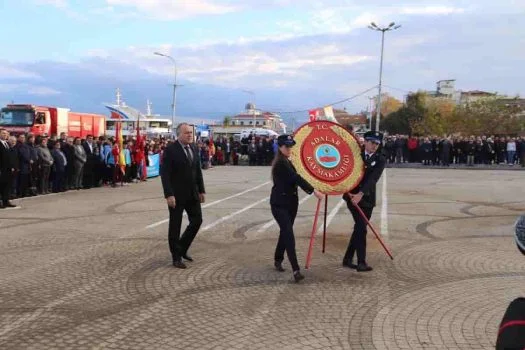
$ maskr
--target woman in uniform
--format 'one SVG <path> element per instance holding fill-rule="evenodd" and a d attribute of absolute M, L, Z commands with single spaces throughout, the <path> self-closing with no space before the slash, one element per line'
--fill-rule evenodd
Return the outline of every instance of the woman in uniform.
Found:
<path fill-rule="evenodd" d="M 324 197 L 322 193 L 316 190 L 296 172 L 296 170 L 290 161 L 291 148 L 296 144 L 291 135 L 282 135 L 277 138 L 278 150 L 272 165 L 272 172 L 273 184 L 270 201 L 272 213 L 280 228 L 280 233 L 275 253 L 275 266 L 276 270 L 281 272 L 285 271 L 282 265 L 284 258 L 285 250 L 291 265 L 295 281 L 298 282 L 304 278 L 300 271 L 295 249 L 295 239 L 293 231 L 293 225 L 297 214 L 298 206 L 298 194 L 297 189 L 299 185 L 306 193 L 315 195 L 319 200 Z"/>

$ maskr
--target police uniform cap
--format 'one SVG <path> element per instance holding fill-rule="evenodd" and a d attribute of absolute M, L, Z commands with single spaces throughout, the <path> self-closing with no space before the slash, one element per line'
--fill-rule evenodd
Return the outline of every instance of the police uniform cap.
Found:
<path fill-rule="evenodd" d="M 285 145 L 291 147 L 295 145 L 296 143 L 292 136 L 287 134 L 282 135 L 278 136 L 277 140 L 278 146 L 281 146 Z"/>
<path fill-rule="evenodd" d="M 367 141 L 371 141 L 379 144 L 382 143 L 383 138 L 383 134 L 377 131 L 369 131 L 364 134 L 364 139 Z"/>

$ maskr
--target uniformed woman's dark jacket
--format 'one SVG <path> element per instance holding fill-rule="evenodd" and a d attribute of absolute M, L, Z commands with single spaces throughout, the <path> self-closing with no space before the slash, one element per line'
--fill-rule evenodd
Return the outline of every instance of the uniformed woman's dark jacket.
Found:
<path fill-rule="evenodd" d="M 365 159 L 365 155 L 363 151 L 362 157 L 365 164 L 365 172 L 363 177 L 358 186 L 351 191 L 352 194 L 356 194 L 363 191 L 363 196 L 359 204 L 360 207 L 375 207 L 376 203 L 376 184 L 379 179 L 380 178 L 385 167 L 385 158 L 380 152 L 376 152 L 367 160 Z M 351 200 L 349 196 L 345 194 L 342 198 L 347 201 Z"/>
<path fill-rule="evenodd" d="M 305 192 L 309 194 L 313 193 L 314 189 L 311 185 L 298 174 L 290 161 L 285 158 L 277 160 L 272 173 L 274 185 L 273 185 L 271 194 L 270 203 L 273 206 L 288 207 L 297 205 L 298 201 L 298 195 L 297 190 L 299 185 Z"/>

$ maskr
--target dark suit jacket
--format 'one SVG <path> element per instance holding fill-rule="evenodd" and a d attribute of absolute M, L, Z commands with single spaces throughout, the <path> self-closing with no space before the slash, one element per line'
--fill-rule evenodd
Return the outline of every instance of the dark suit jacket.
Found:
<path fill-rule="evenodd" d="M 87 142 L 88 141 L 86 141 L 82 143 L 82 145 L 86 153 L 86 154 L 88 161 L 92 158 L 96 147 L 97 146 L 95 142 L 94 141 L 92 145 L 93 151 L 91 151 L 89 146 Z"/>
<path fill-rule="evenodd" d="M 11 169 L 15 169 L 17 172 L 19 169 L 19 164 L 18 153 L 18 149 L 15 147 L 11 147 L 8 151 L 8 155 L 10 167 Z"/>
<path fill-rule="evenodd" d="M 2 142 L 0 142 L 0 182 L 6 182 L 8 178 L 8 174 L 10 173 L 12 168 L 9 153 L 9 149 L 4 146 Z"/>
<path fill-rule="evenodd" d="M 57 172 L 65 172 L 66 166 L 64 160 L 64 159 L 60 153 L 62 152 L 60 150 L 55 149 L 51 151 L 54 161 L 53 169 Z"/>
<path fill-rule="evenodd" d="M 377 151 L 366 161 L 364 151 L 361 155 L 365 164 L 365 172 L 363 177 L 358 186 L 351 191 L 352 194 L 356 194 L 363 191 L 363 196 L 359 204 L 362 207 L 374 207 L 376 204 L 376 183 L 380 178 L 384 170 L 386 161 L 384 155 Z M 350 197 L 346 193 L 343 197 L 347 202 L 350 201 Z"/>
<path fill-rule="evenodd" d="M 296 172 L 296 170 L 290 161 L 286 159 L 279 159 L 273 167 L 272 174 L 274 184 L 272 188 L 270 203 L 271 205 L 276 206 L 289 207 L 298 203 L 298 195 L 297 190 L 300 186 L 306 193 L 311 194 L 314 190 L 314 188 Z"/>
<path fill-rule="evenodd" d="M 18 151 L 19 165 L 21 174 L 29 174 L 31 169 L 30 165 L 31 155 L 31 150 L 30 146 L 25 143 L 17 143 L 16 147 Z"/>
<path fill-rule="evenodd" d="M 163 160 L 161 170 L 161 177 L 165 198 L 175 196 L 177 203 L 182 203 L 191 200 L 199 200 L 199 194 L 205 193 L 199 153 L 194 145 L 190 145 L 193 155 L 193 160 L 190 164 L 185 151 L 180 143 L 177 141 L 168 146 L 163 153 Z"/>

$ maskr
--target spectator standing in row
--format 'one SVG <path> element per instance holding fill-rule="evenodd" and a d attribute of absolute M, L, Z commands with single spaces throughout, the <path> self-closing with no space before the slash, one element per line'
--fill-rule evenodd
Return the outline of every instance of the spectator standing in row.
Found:
<path fill-rule="evenodd" d="M 514 159 L 516 152 L 516 145 L 515 138 L 511 138 L 507 143 L 507 164 L 512 165 L 514 165 Z"/>
<path fill-rule="evenodd" d="M 41 139 L 40 145 L 37 148 L 38 163 L 40 168 L 39 174 L 40 178 L 39 185 L 39 194 L 49 194 L 49 179 L 51 171 L 51 168 L 54 162 L 50 151 L 48 147 L 48 138 L 45 137 Z"/>
<path fill-rule="evenodd" d="M 53 178 L 53 185 L 52 189 L 54 193 L 63 192 L 65 191 L 66 177 L 67 158 L 61 149 L 61 145 L 67 143 L 56 142 L 53 151 L 51 152 L 54 161 L 53 168 L 54 177 Z"/>
<path fill-rule="evenodd" d="M 84 166 L 87 160 L 87 156 L 83 146 L 82 146 L 80 138 L 76 137 L 74 140 L 74 157 L 75 155 L 74 164 L 74 179 L 73 181 L 74 189 L 79 190 L 82 188 L 82 183 L 84 175 L 83 170 L 84 170 Z"/>
<path fill-rule="evenodd" d="M 83 178 L 84 188 L 88 189 L 93 187 L 95 185 L 94 176 L 94 172 L 95 168 L 94 167 L 96 162 L 95 159 L 95 151 L 96 145 L 94 144 L 93 135 L 87 135 L 85 141 L 82 145 L 84 149 L 86 156 L 86 161 L 84 165 L 84 171 Z"/>
<path fill-rule="evenodd" d="M 31 166 L 33 162 L 31 158 L 31 150 L 30 146 L 26 143 L 26 139 L 25 135 L 21 134 L 18 138 L 18 142 L 16 146 L 18 155 L 19 163 L 19 171 L 18 180 L 17 197 L 25 197 L 29 195 L 30 176 L 31 170 Z"/>

